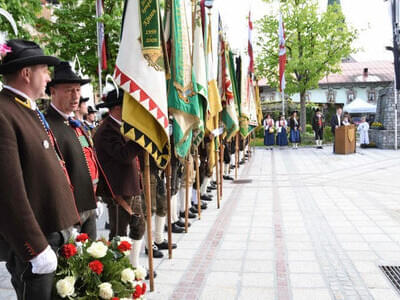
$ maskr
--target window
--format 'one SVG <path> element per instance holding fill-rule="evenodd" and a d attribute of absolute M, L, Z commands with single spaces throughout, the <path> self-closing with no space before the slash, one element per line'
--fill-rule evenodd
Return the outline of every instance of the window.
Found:
<path fill-rule="evenodd" d="M 327 93 L 327 102 L 330 103 L 335 103 L 336 97 L 336 93 L 333 89 L 329 89 Z"/>
<path fill-rule="evenodd" d="M 355 91 L 354 92 L 353 88 L 352 88 L 348 90 L 347 93 L 347 103 L 350 103 L 355 100 L 356 96 Z"/>
<path fill-rule="evenodd" d="M 376 91 L 373 89 L 372 89 L 368 91 L 368 102 L 374 103 L 375 101 L 376 103 Z"/>

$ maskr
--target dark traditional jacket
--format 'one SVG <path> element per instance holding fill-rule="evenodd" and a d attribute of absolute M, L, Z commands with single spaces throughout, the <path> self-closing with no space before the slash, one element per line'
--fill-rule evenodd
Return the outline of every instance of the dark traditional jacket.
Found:
<path fill-rule="evenodd" d="M 300 128 L 300 122 L 301 121 L 297 120 L 297 125 L 293 117 L 292 116 L 289 120 L 289 126 L 291 130 L 298 129 Z"/>
<path fill-rule="evenodd" d="M 324 120 L 322 116 L 321 117 L 320 119 L 322 120 L 322 126 L 320 127 L 319 123 L 319 119 L 315 114 L 312 120 L 312 127 L 314 131 L 317 131 L 324 128 L 325 121 Z"/>
<path fill-rule="evenodd" d="M 142 149 L 136 142 L 126 140 L 120 131 L 120 126 L 112 118 L 107 117 L 98 128 L 94 136 L 94 143 L 98 158 L 103 170 L 109 181 L 111 187 L 115 195 L 120 196 L 134 196 L 141 195 L 142 191 L 137 157 L 141 154 Z M 106 183 L 100 178 L 98 193 L 101 196 L 112 196 L 107 193 Z"/>
<path fill-rule="evenodd" d="M 50 106 L 46 114 L 46 118 L 54 134 L 62 152 L 71 181 L 73 188 L 76 204 L 79 212 L 82 212 L 96 208 L 96 201 L 91 177 L 85 156 L 80 142 L 76 134 L 74 129 L 69 126 L 67 121 L 51 106 Z"/>
<path fill-rule="evenodd" d="M 0 204 L 0 235 L 9 245 L 12 250 L 22 259 L 28 261 L 41 252 L 48 246 L 46 235 L 65 229 L 79 222 L 79 218 L 70 186 L 46 131 L 36 112 L 16 101 L 15 97 L 25 101 L 22 97 L 16 95 L 7 89 L 3 89 L 0 93 Z"/>

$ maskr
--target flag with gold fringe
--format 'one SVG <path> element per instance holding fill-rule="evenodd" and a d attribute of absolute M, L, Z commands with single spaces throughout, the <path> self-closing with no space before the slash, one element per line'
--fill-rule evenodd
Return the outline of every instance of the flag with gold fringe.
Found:
<path fill-rule="evenodd" d="M 204 137 L 205 129 L 205 125 L 209 108 L 208 105 L 208 92 L 207 73 L 205 57 L 204 37 L 203 32 L 203 22 L 201 14 L 200 0 L 195 1 L 194 12 L 192 24 L 194 28 L 192 32 L 194 33 L 193 40 L 193 67 L 195 75 L 196 82 L 198 94 L 200 119 L 198 127 L 195 130 L 193 136 L 193 145 L 198 146 L 202 141 Z"/>
<path fill-rule="evenodd" d="M 164 54 L 161 36 L 162 32 L 158 0 L 148 0 L 144 1 L 134 0 L 126 0 L 122 25 L 122 32 L 120 46 L 117 58 L 114 76 L 116 83 L 125 91 L 122 112 L 123 125 L 121 131 L 125 136 L 139 144 L 149 153 L 160 168 L 165 168 L 169 160 L 170 154 L 170 146 L 168 132 L 168 124 L 167 97 Z"/>
<path fill-rule="evenodd" d="M 218 22 L 212 23 L 212 18 L 216 11 L 212 9 L 212 1 L 201 1 L 202 11 L 202 17 L 205 22 L 205 38 L 207 74 L 208 88 L 208 93 L 209 111 L 208 118 L 206 122 L 206 131 L 211 132 L 219 127 L 219 114 L 222 110 L 221 99 L 217 81 L 217 74 L 218 52 L 217 45 L 213 46 L 213 32 L 218 32 Z M 208 172 L 212 172 L 216 161 L 215 150 L 218 146 L 215 138 L 208 145 Z M 208 12 L 204 11 L 207 6 Z"/>
<path fill-rule="evenodd" d="M 196 83 L 193 70 L 190 43 L 189 29 L 187 21 L 185 6 L 183 1 L 171 1 L 167 1 L 166 11 L 166 17 L 171 19 L 166 21 L 169 25 L 169 40 L 171 47 L 171 78 L 168 84 L 168 109 L 173 117 L 173 134 L 175 149 L 175 154 L 180 158 L 184 158 L 188 154 L 192 142 L 193 130 L 198 127 L 200 120 L 200 115 L 199 102 Z"/>

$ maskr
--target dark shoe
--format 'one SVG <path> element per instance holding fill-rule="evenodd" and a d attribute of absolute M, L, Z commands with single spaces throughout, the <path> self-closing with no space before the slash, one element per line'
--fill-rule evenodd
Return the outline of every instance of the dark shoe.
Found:
<path fill-rule="evenodd" d="M 210 195 L 203 194 L 205 195 L 201 195 L 200 198 L 201 200 L 208 201 L 212 201 L 212 197 L 208 196 Z"/>
<path fill-rule="evenodd" d="M 175 223 L 178 227 L 179 227 L 183 229 L 184 229 L 185 225 L 185 221 L 182 219 L 178 219 L 180 220 Z M 189 223 L 188 221 L 188 227 L 192 226 L 191 225 L 190 221 Z"/>
<path fill-rule="evenodd" d="M 159 251 L 157 246 L 155 245 L 153 245 L 153 258 L 161 258 L 165 255 L 160 251 Z M 145 248 L 145 254 L 148 255 L 148 250 L 149 249 Z"/>
<path fill-rule="evenodd" d="M 173 223 L 172 226 L 172 232 L 175 233 L 182 233 L 186 230 L 185 229 L 177 225 L 179 224 L 177 224 L 178 222 L 175 223 Z"/>
<path fill-rule="evenodd" d="M 149 270 L 147 270 L 147 274 L 146 275 L 145 280 L 149 280 L 150 276 L 149 278 Z M 157 276 L 157 275 L 156 271 L 153 271 L 153 278 L 156 278 Z"/>
<path fill-rule="evenodd" d="M 239 162 L 239 165 L 243 165 L 245 162 L 246 161 L 242 160 Z"/>
<path fill-rule="evenodd" d="M 196 214 L 192 213 L 191 213 L 190 209 L 188 213 L 188 218 L 191 219 L 192 219 L 196 218 Z M 185 212 L 180 212 L 180 216 L 181 218 L 185 218 Z"/>
<path fill-rule="evenodd" d="M 189 210 L 189 212 L 193 213 L 194 214 L 198 214 L 198 212 L 197 208 L 193 207 L 192 206 Z"/>
<path fill-rule="evenodd" d="M 166 250 L 170 249 L 168 247 L 168 242 L 165 238 L 164 241 L 161 243 L 155 243 L 157 242 L 153 243 L 158 247 L 159 250 Z M 172 243 L 172 249 L 176 249 L 177 248 L 177 244 L 176 243 Z"/>
<path fill-rule="evenodd" d="M 208 189 L 212 190 L 216 190 L 217 188 L 217 186 L 215 185 L 211 185 L 207 187 L 207 191 Z"/>
<path fill-rule="evenodd" d="M 207 203 L 206 203 L 202 201 L 201 204 L 201 209 L 203 210 L 207 209 L 207 205 L 208 207 Z M 198 206 L 198 205 L 193 203 L 192 201 L 192 206 L 196 208 L 196 211 Z"/>
<path fill-rule="evenodd" d="M 235 165 L 230 165 L 230 169 L 233 170 L 231 169 L 235 169 Z"/>
<path fill-rule="evenodd" d="M 210 185 L 211 184 L 212 185 L 216 185 L 218 183 L 215 181 L 211 181 Z"/>
<path fill-rule="evenodd" d="M 223 175 L 223 179 L 228 180 L 234 180 L 234 178 L 228 175 Z"/>

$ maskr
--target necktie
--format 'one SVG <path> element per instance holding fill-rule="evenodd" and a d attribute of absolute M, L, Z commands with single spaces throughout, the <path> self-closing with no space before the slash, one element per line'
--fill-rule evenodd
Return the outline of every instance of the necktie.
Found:
<path fill-rule="evenodd" d="M 78 128 L 82 126 L 81 122 L 78 120 L 71 118 L 73 117 L 68 117 L 68 121 L 70 126 L 73 128 Z"/>

